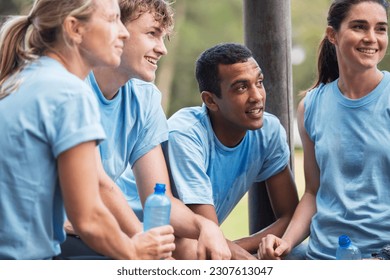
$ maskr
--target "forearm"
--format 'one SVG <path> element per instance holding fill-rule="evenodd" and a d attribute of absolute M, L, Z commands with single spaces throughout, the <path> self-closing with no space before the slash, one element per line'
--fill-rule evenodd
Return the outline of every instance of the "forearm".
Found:
<path fill-rule="evenodd" d="M 118 186 L 114 182 L 106 173 L 102 164 L 99 152 L 97 148 L 95 153 L 97 166 L 98 175 L 99 191 L 101 197 L 105 205 L 118 222 L 122 231 L 131 237 L 131 236 L 142 231 L 142 226 L 140 222 L 134 212 L 128 204 L 122 192 Z"/>
<path fill-rule="evenodd" d="M 172 204 L 171 217 L 170 221 L 175 231 L 175 235 L 183 238 L 198 239 L 199 237 L 202 225 L 202 219 L 204 218 L 194 213 L 185 205 L 179 200 L 177 198 L 171 197 Z"/>
<path fill-rule="evenodd" d="M 252 235 L 235 240 L 234 243 L 235 243 L 247 251 L 253 254 L 256 253 L 263 237 L 267 236 L 269 234 L 273 234 L 279 237 L 281 237 L 285 231 L 291 219 L 291 216 L 284 216 L 286 217 L 281 217 L 278 219 L 273 223 L 267 227 Z"/>
<path fill-rule="evenodd" d="M 310 233 L 310 228 L 311 220 L 313 216 L 316 212 L 316 208 L 315 195 L 306 192 L 303 196 L 299 204 L 298 205 L 293 217 L 284 234 L 283 234 L 282 238 L 290 243 L 294 247 L 303 241 Z"/>
<path fill-rule="evenodd" d="M 252 260 L 257 259 L 249 252 L 240 246 L 235 242 L 229 241 L 231 240 L 226 240 L 230 250 L 231 254 L 232 254 L 231 259 L 234 260 Z"/>
<path fill-rule="evenodd" d="M 137 259 L 136 249 L 131 239 L 120 229 L 119 225 L 109 211 L 102 204 L 89 211 L 90 214 L 84 215 L 75 221 L 71 220 L 76 232 L 83 240 L 90 247 L 103 255 L 116 259 Z"/>
<path fill-rule="evenodd" d="M 171 223 L 175 230 L 175 236 L 184 237 L 192 239 L 197 239 L 197 259 L 204 259 L 223 260 L 231 258 L 231 253 L 224 236 L 219 227 L 216 223 L 200 215 L 193 213 L 188 207 L 178 200 L 173 198 L 173 203 L 177 208 L 172 210 Z"/>
<path fill-rule="evenodd" d="M 131 236 L 142 231 L 142 226 L 140 222 L 134 212 L 128 204 L 122 192 L 118 186 L 111 180 L 104 180 L 106 181 L 99 180 L 99 187 L 100 195 L 104 203 L 109 210 L 116 219 L 119 224 L 122 231 L 131 237 Z"/>

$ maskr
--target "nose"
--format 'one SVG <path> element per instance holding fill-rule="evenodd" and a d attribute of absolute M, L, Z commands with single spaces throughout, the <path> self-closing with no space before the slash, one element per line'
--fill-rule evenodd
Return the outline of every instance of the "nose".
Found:
<path fill-rule="evenodd" d="M 129 38 L 130 36 L 130 35 L 127 29 L 124 25 L 120 19 L 119 21 L 119 37 L 121 40 L 125 40 Z"/>
<path fill-rule="evenodd" d="M 251 90 L 249 98 L 249 102 L 253 103 L 257 103 L 262 102 L 264 101 L 265 93 L 265 91 L 263 87 L 262 88 L 258 88 L 258 87 L 254 85 Z"/>
<path fill-rule="evenodd" d="M 376 34 L 374 29 L 369 29 L 366 33 L 364 39 L 363 37 L 363 41 L 367 43 L 372 42 L 376 42 Z"/>
<path fill-rule="evenodd" d="M 165 45 L 165 42 L 163 37 L 160 37 L 155 47 L 155 51 L 161 55 L 162 56 L 167 54 L 168 53 L 167 49 Z"/>

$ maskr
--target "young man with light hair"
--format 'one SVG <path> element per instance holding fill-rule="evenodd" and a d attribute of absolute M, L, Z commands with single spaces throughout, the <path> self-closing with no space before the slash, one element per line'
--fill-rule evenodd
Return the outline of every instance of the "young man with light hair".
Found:
<path fill-rule="evenodd" d="M 169 2 L 162 0 L 120 0 L 121 19 L 131 36 L 125 43 L 120 66 L 116 68 L 96 68 L 89 76 L 87 80 L 96 95 L 99 103 L 103 126 L 108 137 L 99 147 L 99 156 L 101 160 L 100 184 L 102 199 L 117 219 L 122 229 L 131 236 L 142 231 L 142 225 L 124 198 L 123 193 L 132 199 L 144 203 L 148 195 L 152 193 L 156 183 L 166 183 L 166 193 L 172 201 L 171 220 L 176 239 L 176 249 L 173 256 L 179 259 L 197 258 L 202 259 L 230 259 L 230 251 L 221 231 L 214 223 L 200 215 L 195 214 L 178 199 L 172 196 L 167 168 L 161 146 L 168 138 L 168 129 L 165 115 L 161 106 L 161 94 L 152 81 L 154 81 L 159 59 L 168 53 L 164 41 L 173 29 L 173 11 Z M 137 190 L 132 190 L 130 185 L 125 185 L 126 179 L 120 179 L 126 169 L 133 173 L 136 181 Z M 196 248 L 187 246 L 187 239 L 197 240 Z M 119 183 L 121 188 L 114 184 Z"/>

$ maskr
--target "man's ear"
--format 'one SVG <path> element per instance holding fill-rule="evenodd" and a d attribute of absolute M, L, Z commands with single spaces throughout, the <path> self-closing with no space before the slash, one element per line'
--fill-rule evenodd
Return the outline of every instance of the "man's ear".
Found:
<path fill-rule="evenodd" d="M 214 94 L 208 91 L 204 91 L 201 93 L 201 97 L 203 102 L 207 107 L 209 110 L 214 111 L 218 111 L 219 108 L 217 103 L 215 102 L 215 98 L 217 98 Z"/>
<path fill-rule="evenodd" d="M 336 40 L 335 35 L 336 33 L 333 27 L 329 26 L 327 26 L 326 31 L 326 35 L 328 39 L 331 43 L 335 45 L 336 44 Z"/>
<path fill-rule="evenodd" d="M 63 27 L 65 38 L 69 39 L 69 42 L 72 43 L 81 44 L 83 39 L 83 35 L 85 31 L 85 25 L 78 20 L 74 17 L 73 16 L 69 16 L 65 18 L 63 25 Z"/>

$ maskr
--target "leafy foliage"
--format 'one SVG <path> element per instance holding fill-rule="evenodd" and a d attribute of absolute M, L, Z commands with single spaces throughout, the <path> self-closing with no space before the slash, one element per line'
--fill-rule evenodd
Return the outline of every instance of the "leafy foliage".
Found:
<path fill-rule="evenodd" d="M 168 117 L 182 107 L 200 105 L 201 101 L 194 75 L 194 62 L 203 50 L 221 42 L 234 42 L 243 43 L 244 38 L 243 21 L 243 8 L 242 0 L 176 0 L 173 4 L 176 14 L 176 24 L 173 36 L 167 43 L 169 54 L 161 60 L 157 76 L 156 84 L 162 91 L 165 101 L 164 106 Z M 302 0 L 291 0 L 292 35 L 292 48 L 298 47 L 304 51 L 305 57 L 302 63 L 293 66 L 293 91 L 296 104 L 299 99 L 298 94 L 307 88 L 313 83 L 316 73 L 316 60 L 318 45 L 324 34 L 326 23 L 326 16 L 331 0 L 318 0 L 314 1 Z M 32 0 L 0 0 L 0 16 L 20 13 L 34 1 Z M 390 69 L 390 59 L 388 53 L 381 63 L 380 69 Z M 256 0 L 260 1 L 275 1 L 273 0 Z"/>

